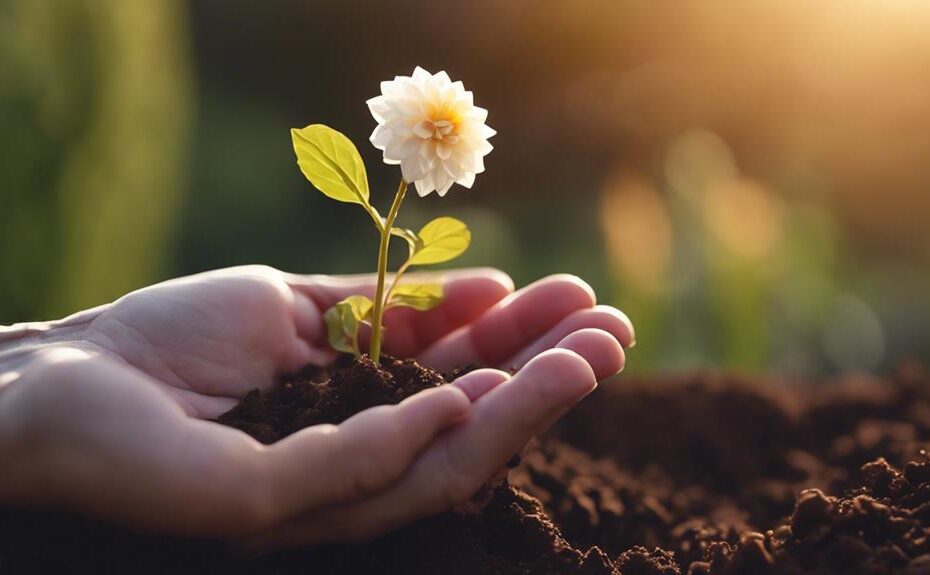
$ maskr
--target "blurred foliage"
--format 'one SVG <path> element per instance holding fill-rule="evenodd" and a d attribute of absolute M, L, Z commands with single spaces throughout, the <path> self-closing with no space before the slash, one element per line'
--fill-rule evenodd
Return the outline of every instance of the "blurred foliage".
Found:
<path fill-rule="evenodd" d="M 59 315 L 113 298 L 163 275 L 181 194 L 190 93 L 185 31 L 180 4 L 173 2 L 74 0 L 5 0 L 0 12 L 0 124 L 4 127 L 0 142 L 3 209 L 0 213 L 0 250 L 4 263 L 0 272 L 0 317 L 17 319 Z"/>
<path fill-rule="evenodd" d="M 623 307 L 637 324 L 638 347 L 630 352 L 630 371 L 711 366 L 808 374 L 854 369 L 887 369 L 905 355 L 930 359 L 930 193 L 930 74 L 930 7 L 916 0 L 811 3 L 800 0 L 732 0 L 704 3 L 585 0 L 478 0 L 462 3 L 409 0 L 394 2 L 195 0 L 188 3 L 105 0 L 4 0 L 0 5 L 0 254 L 0 322 L 56 315 L 107 300 L 149 281 L 221 266 L 258 261 L 293 271 L 372 272 L 374 232 L 364 215 L 324 200 L 309 187 L 294 163 L 288 129 L 318 122 L 337 127 L 356 143 L 368 166 L 374 205 L 386 209 L 396 174 L 365 141 L 374 125 L 363 102 L 378 92 L 378 81 L 422 67 L 447 70 L 475 93 L 499 136 L 474 189 L 408 202 L 402 224 L 415 229 L 441 212 L 465 220 L 475 235 L 462 265 L 494 265 L 509 271 L 520 285 L 553 272 L 575 273 L 590 281 L 605 302 Z"/>

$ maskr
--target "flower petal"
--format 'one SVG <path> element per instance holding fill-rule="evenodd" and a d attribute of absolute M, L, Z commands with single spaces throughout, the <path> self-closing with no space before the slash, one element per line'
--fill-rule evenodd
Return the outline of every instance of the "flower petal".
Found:
<path fill-rule="evenodd" d="M 481 107 L 473 106 L 469 113 L 469 117 L 475 121 L 480 123 L 484 123 L 486 121 L 488 114 L 487 110 Z M 467 93 L 471 95 L 471 92 Z"/>
<path fill-rule="evenodd" d="M 432 185 L 425 180 L 417 180 L 415 183 L 415 187 L 417 192 L 420 197 L 424 197 L 430 194 L 435 189 Z"/>
<path fill-rule="evenodd" d="M 423 139 L 427 139 L 432 137 L 435 131 L 435 128 L 430 120 L 425 119 L 414 125 L 413 129 L 413 133 L 418 137 Z"/>
<path fill-rule="evenodd" d="M 447 177 L 443 180 L 441 185 L 437 185 L 436 190 L 440 197 L 444 197 L 454 183 L 454 181 L 450 178 Z"/>
<path fill-rule="evenodd" d="M 475 106 L 473 93 L 467 90 L 461 81 L 453 82 L 445 70 L 433 74 L 421 67 L 416 67 L 411 76 L 396 76 L 393 80 L 380 83 L 382 94 L 366 102 L 377 124 L 370 138 L 373 145 L 383 151 L 384 163 L 399 164 L 405 181 L 415 184 L 418 195 L 424 196 L 434 191 L 444 196 L 455 182 L 469 188 L 474 183 L 476 174 L 484 171 L 483 157 L 494 148 L 487 140 L 497 133 L 485 123 L 488 113 L 486 109 Z"/>
<path fill-rule="evenodd" d="M 438 157 L 442 160 L 447 160 L 452 157 L 453 150 L 452 146 L 448 143 L 441 140 L 436 142 L 436 153 Z"/>
<path fill-rule="evenodd" d="M 456 182 L 466 188 L 471 188 L 476 178 L 475 173 L 468 172 L 460 179 L 456 180 Z"/>
<path fill-rule="evenodd" d="M 377 125 L 370 138 L 371 143 L 378 149 L 385 150 L 389 145 L 394 137 L 392 130 L 382 125 Z"/>

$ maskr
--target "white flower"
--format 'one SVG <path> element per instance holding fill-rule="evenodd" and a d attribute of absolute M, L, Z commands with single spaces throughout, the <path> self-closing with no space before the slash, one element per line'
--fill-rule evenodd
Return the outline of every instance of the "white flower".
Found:
<path fill-rule="evenodd" d="M 475 175 L 484 171 L 483 157 L 493 149 L 488 141 L 496 132 L 485 124 L 487 110 L 474 105 L 472 92 L 466 91 L 460 81 L 452 82 L 445 70 L 433 75 L 418 66 L 411 76 L 397 76 L 394 80 L 381 83 L 382 95 L 366 101 L 378 125 L 369 138 L 376 148 L 383 150 L 384 162 L 393 165 L 400 164 L 404 180 L 415 185 L 419 196 L 425 196 L 435 190 L 443 197 L 455 182 L 469 189 L 475 180 Z"/>

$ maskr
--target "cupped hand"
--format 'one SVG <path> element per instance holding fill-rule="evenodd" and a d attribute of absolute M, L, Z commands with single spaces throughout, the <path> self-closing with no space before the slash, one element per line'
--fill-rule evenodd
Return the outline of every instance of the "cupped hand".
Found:
<path fill-rule="evenodd" d="M 268 389 L 283 375 L 310 363 L 324 364 L 335 356 L 326 343 L 322 312 L 347 295 L 373 292 L 374 278 L 367 276 L 292 275 L 262 266 L 245 266 L 180 278 L 140 290 L 109 304 L 48 325 L 29 325 L 28 362 L 20 357 L 15 369 L 0 370 L 0 453 L 18 463 L 0 484 L 0 500 L 64 506 L 143 529 L 189 535 L 249 537 L 253 549 L 365 538 L 466 501 L 529 440 L 595 387 L 597 381 L 623 368 L 623 348 L 633 344 L 632 326 L 620 311 L 596 304 L 592 290 L 574 276 L 552 276 L 513 293 L 510 278 L 494 269 L 463 270 L 442 274 L 447 299 L 433 311 L 390 310 L 386 317 L 386 351 L 442 369 L 473 363 L 501 368 L 476 370 L 450 385 L 422 392 L 395 406 L 380 406 L 360 413 L 339 425 L 310 427 L 270 446 L 263 446 L 242 432 L 208 421 L 227 410 L 252 388 Z"/>

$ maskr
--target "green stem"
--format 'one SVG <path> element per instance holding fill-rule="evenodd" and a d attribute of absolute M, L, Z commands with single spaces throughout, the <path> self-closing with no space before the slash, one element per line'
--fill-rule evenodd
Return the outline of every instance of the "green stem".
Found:
<path fill-rule="evenodd" d="M 381 232 L 378 266 L 378 276 L 372 316 L 372 331 L 369 354 L 372 361 L 378 364 L 380 359 L 382 332 L 382 323 L 385 304 L 384 292 L 387 269 L 389 246 L 391 236 L 390 232 L 406 193 L 407 184 L 402 178 Z"/>

